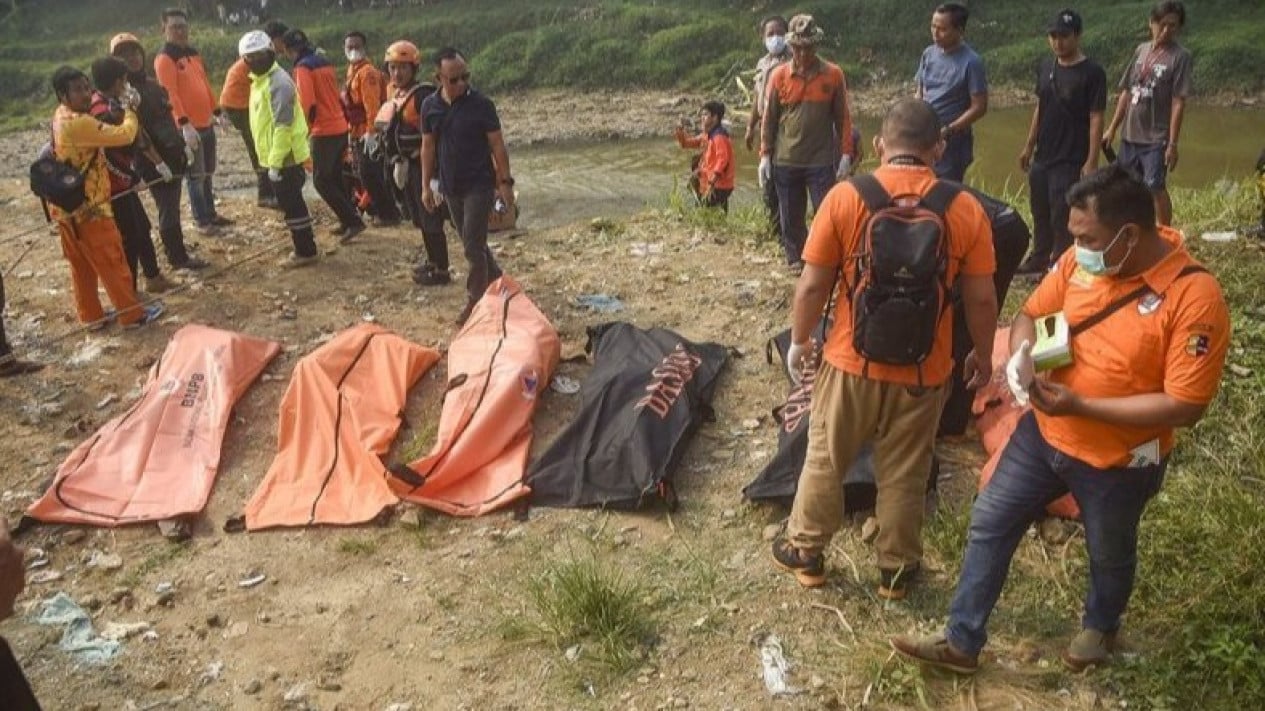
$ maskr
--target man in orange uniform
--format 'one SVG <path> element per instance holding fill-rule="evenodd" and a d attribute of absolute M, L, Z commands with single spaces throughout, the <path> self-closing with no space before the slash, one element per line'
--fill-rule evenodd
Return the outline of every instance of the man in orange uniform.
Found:
<path fill-rule="evenodd" d="M 220 107 L 242 137 L 253 169 L 257 176 L 257 206 L 272 209 L 280 209 L 267 174 L 267 170 L 261 169 L 249 123 L 249 99 L 251 82 L 249 66 L 240 57 L 230 68 L 226 76 L 219 99 Z"/>
<path fill-rule="evenodd" d="M 161 13 L 165 43 L 154 59 L 154 70 L 159 83 L 167 90 L 172 107 L 172 113 L 193 156 L 189 164 L 186 180 L 191 210 L 199 233 L 206 235 L 218 235 L 220 227 L 232 224 L 231 220 L 217 214 L 214 202 L 212 178 L 217 162 L 214 121 L 228 122 L 217 106 L 201 56 L 189 43 L 189 24 L 186 12 L 180 9 L 167 9 Z"/>
<path fill-rule="evenodd" d="M 1197 424 L 1218 391 L 1231 333 L 1229 313 L 1216 278 L 1194 260 L 1177 231 L 1158 225 L 1156 207 L 1149 187 L 1117 163 L 1082 179 L 1069 190 L 1069 228 L 1074 240 L 1029 299 L 1011 327 L 1007 381 L 1018 401 L 1031 400 L 1035 410 L 1024 415 L 1003 451 L 993 477 L 973 505 L 959 581 L 943 633 L 925 638 L 894 637 L 890 644 L 906 658 L 961 673 L 974 673 L 987 638 L 986 624 L 1003 588 L 1014 552 L 1033 520 L 1054 500 L 1070 491 L 1080 508 L 1089 560 L 1089 583 L 1080 630 L 1061 657 L 1073 672 L 1109 661 L 1135 581 L 1139 522 L 1146 506 L 1161 487 L 1174 444 L 1174 428 Z M 1069 324 L 1072 361 L 1036 378 L 1031 352 L 1036 321 L 1060 312 Z"/>
<path fill-rule="evenodd" d="M 802 252 L 808 229 L 806 224 L 807 194 L 817 211 L 832 186 L 850 174 L 854 154 L 852 126 L 845 75 L 839 67 L 818 57 L 816 49 L 825 34 L 810 15 L 799 15 L 792 18 L 787 36 L 792 52 L 792 61 L 776 67 L 769 76 L 763 120 L 758 176 L 762 188 L 770 181 L 774 182 L 778 197 L 783 248 L 790 272 L 797 275 L 803 268 Z"/>
<path fill-rule="evenodd" d="M 314 187 L 336 216 L 340 224 L 332 233 L 346 243 L 367 229 L 351 196 L 350 188 L 343 176 L 343 160 L 348 148 L 348 124 L 345 118 L 333 64 L 321 54 L 317 53 L 304 32 L 296 28 L 286 32 L 282 40 L 293 66 L 292 72 L 297 86 L 299 102 L 309 125 Z"/>
<path fill-rule="evenodd" d="M 52 121 L 52 149 L 55 157 L 85 175 L 85 204 L 73 213 L 67 213 L 53 205 L 49 206 L 59 230 L 63 254 L 69 263 L 79 322 L 88 325 L 104 324 L 106 315 L 97 294 L 98 282 L 104 287 L 116 310 L 118 321 L 126 327 L 149 323 L 163 312 L 160 304 L 142 308 L 137 299 L 123 250 L 122 238 L 114 221 L 110 200 L 111 190 L 103 149 L 129 146 L 135 139 L 139 125 L 135 109 L 141 100 L 134 89 L 124 97 L 125 113 L 122 124 L 115 126 L 104 123 L 89 115 L 93 90 L 89 78 L 77 69 L 63 66 L 54 73 L 52 82 L 59 104 Z"/>
<path fill-rule="evenodd" d="M 380 138 L 374 125 L 374 120 L 386 98 L 386 80 L 380 70 L 367 59 L 367 38 L 360 30 L 347 33 L 344 42 L 344 51 L 349 63 L 342 98 L 345 114 L 348 120 L 351 145 L 360 180 L 372 201 L 373 225 L 377 227 L 396 226 L 400 221 L 400 213 L 393 195 L 387 188 L 381 153 L 374 149 Z"/>
<path fill-rule="evenodd" d="M 700 114 L 703 132 L 694 137 L 688 137 L 681 126 L 677 127 L 676 138 L 682 148 L 703 148 L 697 169 L 698 189 L 697 195 L 705 207 L 720 207 L 728 213 L 728 202 L 734 188 L 735 170 L 732 143 L 728 132 L 722 124 L 726 108 L 722 102 L 710 101 L 703 105 Z"/>
<path fill-rule="evenodd" d="M 879 530 L 875 544 L 880 575 L 879 597 L 901 600 L 921 562 L 925 491 L 937 424 L 952 370 L 953 309 L 941 310 L 931 327 L 930 346 L 916 366 L 876 362 L 861 352 L 875 341 L 865 337 L 881 326 L 855 319 L 853 303 L 863 299 L 868 309 L 882 296 L 857 285 L 862 275 L 857 259 L 864 249 L 879 251 L 882 237 L 907 238 L 909 233 L 868 232 L 873 214 L 859 184 L 850 181 L 830 191 L 815 218 L 804 251 L 806 265 L 794 295 L 792 342 L 787 354 L 788 371 L 797 381 L 811 349 L 810 339 L 842 270 L 837 308 L 814 385 L 808 447 L 785 536 L 773 541 L 773 557 L 779 566 L 793 573 L 803 587 L 825 585 L 824 552 L 840 525 L 844 509 L 844 478 L 864 444 L 873 441 Z M 944 226 L 937 244 L 945 253 L 939 287 L 944 293 L 958 287 L 974 350 L 965 359 L 965 375 L 973 388 L 989 379 L 998 306 L 992 277 L 995 266 L 990 223 L 978 200 L 962 191 L 952 194 L 937 217 Z M 944 148 L 937 117 L 926 102 L 911 98 L 898 101 L 886 114 L 875 147 L 882 165 L 873 174 L 874 183 L 890 196 L 919 196 L 924 205 L 954 187 L 939 183 L 932 168 Z M 890 330 L 916 324 L 886 324 Z M 890 241 L 883 251 L 897 250 Z"/>

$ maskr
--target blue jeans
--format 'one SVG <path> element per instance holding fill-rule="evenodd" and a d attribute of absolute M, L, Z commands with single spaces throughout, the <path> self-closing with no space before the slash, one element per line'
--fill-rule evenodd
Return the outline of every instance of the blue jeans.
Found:
<path fill-rule="evenodd" d="M 1168 462 L 1137 468 L 1098 469 L 1054 449 L 1041 435 L 1033 413 L 1025 413 L 1003 453 L 993 478 L 974 503 L 962 568 L 946 629 L 947 640 L 960 652 L 975 656 L 987 642 L 986 624 L 1002 590 L 1014 552 L 1029 525 L 1041 515 L 1046 505 L 1070 490 L 1080 507 L 1090 562 L 1090 576 L 1082 627 L 1108 633 L 1116 631 L 1131 594 L 1136 568 L 1137 529 L 1144 507 L 1161 486 Z"/>
<path fill-rule="evenodd" d="M 194 151 L 194 158 L 188 168 L 189 176 L 186 181 L 191 211 L 196 225 L 203 226 L 209 225 L 216 216 L 212 183 L 212 176 L 217 166 L 216 136 L 214 128 L 198 129 L 199 145 Z"/>
<path fill-rule="evenodd" d="M 830 165 L 817 167 L 792 167 L 774 165 L 773 178 L 777 195 L 782 241 L 788 265 L 803 260 L 801 255 L 808 233 L 806 218 L 807 200 L 811 198 L 814 210 L 818 210 L 827 193 L 835 184 L 835 167 Z"/>
<path fill-rule="evenodd" d="M 969 130 L 962 133 L 955 133 L 947 139 L 945 150 L 941 158 L 933 167 L 935 173 L 938 178 L 949 180 L 961 183 L 969 166 L 973 163 L 973 133 Z"/>

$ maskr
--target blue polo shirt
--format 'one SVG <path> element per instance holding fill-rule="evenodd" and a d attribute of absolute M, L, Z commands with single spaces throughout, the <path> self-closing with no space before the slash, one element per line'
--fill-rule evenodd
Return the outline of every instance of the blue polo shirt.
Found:
<path fill-rule="evenodd" d="M 972 95 L 986 93 L 988 89 L 983 61 L 967 43 L 963 42 L 949 54 L 934 44 L 924 49 L 915 79 L 922 92 L 922 98 L 931 105 L 943 125 L 948 125 L 968 110 Z"/>
<path fill-rule="evenodd" d="M 440 90 L 425 98 L 421 109 L 423 134 L 437 136 L 437 156 L 440 190 L 444 195 L 464 196 L 477 191 L 495 190 L 495 173 L 488 138 L 489 133 L 501 130 L 501 125 L 493 102 L 472 88 L 451 104 L 445 101 Z"/>

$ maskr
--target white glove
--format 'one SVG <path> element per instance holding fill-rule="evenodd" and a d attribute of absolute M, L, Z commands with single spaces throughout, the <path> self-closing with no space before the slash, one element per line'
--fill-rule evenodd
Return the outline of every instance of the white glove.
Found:
<path fill-rule="evenodd" d="M 793 342 L 789 345 L 786 357 L 786 366 L 788 375 L 793 383 L 797 386 L 801 384 L 804 367 L 808 359 L 812 356 L 813 344 L 811 340 L 798 345 Z"/>
<path fill-rule="evenodd" d="M 189 171 L 192 172 L 192 168 L 196 156 L 194 148 L 186 145 L 184 150 L 186 161 L 186 165 L 189 166 Z"/>
<path fill-rule="evenodd" d="M 190 123 L 185 123 L 181 128 L 182 133 L 186 146 L 191 150 L 196 150 L 200 143 L 200 139 L 196 130 Z"/>
<path fill-rule="evenodd" d="M 765 156 L 760 158 L 758 169 L 758 185 L 762 190 L 772 178 L 772 167 L 770 157 Z"/>
<path fill-rule="evenodd" d="M 375 133 L 368 133 L 363 138 L 363 151 L 368 156 L 374 156 L 378 151 L 380 143 L 380 137 Z"/>
<path fill-rule="evenodd" d="M 226 113 L 221 113 L 214 116 L 215 125 L 223 131 L 226 132 L 233 128 L 232 123 Z"/>
<path fill-rule="evenodd" d="M 837 168 L 836 177 L 837 181 L 842 181 L 848 178 L 851 173 L 852 163 L 851 156 L 843 155 L 840 160 Z"/>
<path fill-rule="evenodd" d="M 280 170 L 276 168 L 268 168 L 268 177 L 271 182 L 279 182 L 282 180 L 282 176 Z"/>
<path fill-rule="evenodd" d="M 406 161 L 396 161 L 393 165 L 393 178 L 396 185 L 400 190 L 405 189 L 408 179 L 409 167 Z"/>
<path fill-rule="evenodd" d="M 167 165 L 165 162 L 161 162 L 154 166 L 156 171 L 160 177 L 161 181 L 165 182 L 173 179 L 173 172 Z"/>
<path fill-rule="evenodd" d="M 1017 403 L 1021 406 L 1028 406 L 1029 396 L 1028 390 L 1035 378 L 1035 367 L 1031 352 L 1031 343 L 1025 339 L 1020 347 L 1011 357 L 1007 363 L 1005 371 L 1008 386 Z"/>
<path fill-rule="evenodd" d="M 125 90 L 121 98 L 122 103 L 128 108 L 134 111 L 138 108 L 141 102 L 141 96 L 138 90 L 130 85 L 126 85 Z"/>
<path fill-rule="evenodd" d="M 428 182 L 435 199 L 435 204 L 440 206 L 444 201 L 444 196 L 440 191 L 438 179 L 433 178 Z"/>

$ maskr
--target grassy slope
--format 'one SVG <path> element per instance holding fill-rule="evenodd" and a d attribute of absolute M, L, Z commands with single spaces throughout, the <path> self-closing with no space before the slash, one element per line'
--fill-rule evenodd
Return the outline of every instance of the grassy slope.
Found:
<path fill-rule="evenodd" d="M 760 16 L 782 5 L 766 2 L 742 3 L 731 0 L 694 0 L 554 2 L 505 2 L 497 0 L 443 1 L 424 10 L 337 12 L 295 10 L 280 16 L 335 52 L 346 29 L 360 28 L 372 35 L 375 54 L 390 39 L 408 36 L 429 50 L 448 43 L 470 51 L 481 86 L 494 90 L 542 87 L 685 87 L 707 90 L 723 83 L 732 68 L 749 65 L 758 49 L 752 29 Z M 152 48 L 158 45 L 156 17 L 168 0 L 102 1 L 54 0 L 25 8 L 0 30 L 0 60 L 5 68 L 0 80 L 0 127 L 24 126 L 49 103 L 47 78 L 60 62 L 86 67 L 115 31 L 128 30 L 141 35 Z M 927 38 L 928 15 L 924 4 L 884 0 L 844 0 L 802 3 L 830 31 L 824 54 L 843 63 L 856 83 L 903 80 L 911 74 Z M 1198 85 L 1202 91 L 1258 91 L 1265 87 L 1265 76 L 1255 69 L 1265 63 L 1265 46 L 1259 42 L 1260 27 L 1265 26 L 1265 6 L 1255 0 L 1205 0 L 1192 10 L 1186 41 L 1198 58 Z M 1034 62 L 1046 51 L 1041 35 L 1051 4 L 1032 0 L 980 0 L 975 3 L 969 38 L 983 53 L 995 80 L 1028 84 Z M 1113 76 L 1146 33 L 1144 21 L 1150 2 L 1081 2 L 1088 24 L 1087 51 L 1104 62 Z M 195 22 L 195 41 L 208 57 L 210 67 L 225 68 L 233 55 L 239 29 L 223 30 L 209 20 Z"/>

